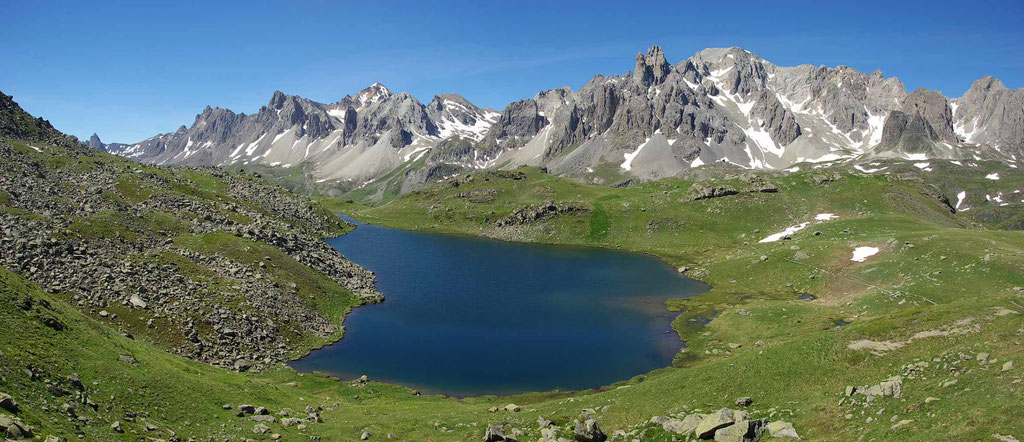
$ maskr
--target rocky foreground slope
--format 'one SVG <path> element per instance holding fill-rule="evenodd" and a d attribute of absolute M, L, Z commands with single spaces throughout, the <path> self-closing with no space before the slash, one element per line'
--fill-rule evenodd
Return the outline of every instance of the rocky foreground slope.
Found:
<path fill-rule="evenodd" d="M 251 175 L 202 168 L 176 169 L 144 166 L 89 148 L 55 130 L 48 122 L 28 116 L 9 96 L 0 95 L 0 207 L 0 264 L 56 293 L 66 294 L 83 311 L 111 324 L 127 335 L 142 335 L 183 356 L 240 370 L 282 360 L 339 337 L 344 309 L 378 298 L 371 273 L 346 260 L 320 238 L 342 233 L 347 226 L 320 206 Z"/>
<path fill-rule="evenodd" d="M 777 66 L 741 48 L 712 48 L 672 65 L 658 46 L 636 56 L 634 69 L 626 74 L 607 77 L 597 75 L 575 92 L 567 87 L 543 91 L 532 98 L 511 103 L 501 113 L 479 108 L 458 95 L 438 95 L 426 106 L 407 93 L 394 94 L 379 83 L 335 103 L 322 103 L 276 92 L 268 104 L 251 116 L 208 106 L 190 126 L 131 145 L 104 144 L 95 136 L 90 145 L 145 162 L 161 164 L 301 166 L 308 183 L 328 183 L 343 190 L 387 181 L 393 192 L 403 193 L 466 169 L 509 168 L 525 165 L 544 166 L 556 174 L 603 181 L 611 174 L 649 179 L 673 176 L 696 166 L 722 161 L 746 168 L 783 169 L 798 163 L 881 158 L 975 160 L 993 159 L 1015 164 L 1024 157 L 1024 90 L 1010 90 L 991 76 L 977 80 L 962 98 L 949 98 L 925 88 L 908 93 L 900 79 L 884 77 L 880 71 L 866 74 L 844 66 Z"/>

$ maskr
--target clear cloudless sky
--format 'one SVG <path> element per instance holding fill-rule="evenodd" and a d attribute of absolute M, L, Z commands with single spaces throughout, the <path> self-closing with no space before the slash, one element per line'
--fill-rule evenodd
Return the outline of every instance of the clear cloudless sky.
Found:
<path fill-rule="evenodd" d="M 611 75 L 631 71 L 636 53 L 654 44 L 661 45 L 673 65 L 706 47 L 740 46 L 776 64 L 846 65 L 868 73 L 877 69 L 902 79 L 910 91 L 923 86 L 957 98 L 980 76 L 993 75 L 1012 88 L 1024 88 L 1024 0 L 993 1 L 828 1 L 612 1 L 377 1 L 93 1 L 2 0 L 0 11 L 0 88 L 31 113 L 48 119 L 59 129 L 85 139 L 95 131 L 107 142 L 134 142 L 191 123 L 207 104 L 252 114 L 278 90 L 323 102 L 333 102 L 378 81 L 395 91 L 407 91 L 425 103 L 438 93 L 459 93 L 480 106 L 502 109 L 510 101 L 531 97 L 539 91 L 562 86 L 579 87 L 596 74 Z"/>

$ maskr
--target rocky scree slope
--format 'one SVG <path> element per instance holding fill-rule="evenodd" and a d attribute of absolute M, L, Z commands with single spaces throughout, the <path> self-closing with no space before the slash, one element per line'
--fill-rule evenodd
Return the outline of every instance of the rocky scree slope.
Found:
<path fill-rule="evenodd" d="M 320 238 L 341 234 L 347 226 L 319 205 L 253 176 L 210 169 L 148 167 L 91 149 L 25 113 L 7 96 L 2 96 L 0 118 L 5 137 L 0 142 L 0 265 L 21 274 L 52 292 L 65 295 L 84 312 L 101 318 L 128 335 L 141 335 L 180 355 L 222 366 L 242 370 L 293 357 L 339 337 L 341 317 L 348 308 L 379 298 L 372 273 L 346 260 Z"/>
<path fill-rule="evenodd" d="M 798 163 L 885 158 L 972 160 L 1001 160 L 1015 165 L 1024 154 L 1024 90 L 1010 90 L 991 76 L 978 80 L 963 97 L 950 99 L 926 88 L 909 93 L 898 79 L 884 77 L 880 71 L 865 74 L 844 66 L 777 66 L 741 48 L 711 48 L 673 65 L 668 62 L 662 49 L 656 46 L 637 55 L 633 71 L 611 77 L 597 76 L 575 91 L 567 87 L 542 91 L 532 98 L 511 103 L 500 113 L 478 107 L 458 95 L 438 95 L 426 106 L 407 93 L 394 94 L 379 83 L 336 103 L 324 104 L 278 92 L 253 116 L 208 106 L 190 126 L 131 145 L 105 145 L 97 139 L 92 145 L 141 161 L 160 164 L 301 166 L 308 182 L 333 183 L 347 190 L 377 181 L 394 181 L 389 185 L 402 194 L 465 169 L 545 166 L 555 174 L 603 180 L 602 169 L 644 179 L 667 177 L 704 164 L 726 162 L 746 168 L 783 169 Z"/>

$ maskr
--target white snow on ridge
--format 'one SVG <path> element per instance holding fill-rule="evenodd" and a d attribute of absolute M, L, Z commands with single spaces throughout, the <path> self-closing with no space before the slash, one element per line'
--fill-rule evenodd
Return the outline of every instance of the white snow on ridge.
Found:
<path fill-rule="evenodd" d="M 851 260 L 857 262 L 863 262 L 869 257 L 874 255 L 878 253 L 879 249 L 876 247 L 872 247 L 862 246 L 854 249 L 853 254 Z"/>
<path fill-rule="evenodd" d="M 836 219 L 838 218 L 838 216 L 831 213 L 822 213 L 817 215 L 816 214 L 815 220 L 822 221 L 826 221 Z"/>
<path fill-rule="evenodd" d="M 999 174 L 997 173 L 991 173 L 985 176 L 987 177 L 984 178 L 991 180 L 999 180 L 1000 178 Z"/>

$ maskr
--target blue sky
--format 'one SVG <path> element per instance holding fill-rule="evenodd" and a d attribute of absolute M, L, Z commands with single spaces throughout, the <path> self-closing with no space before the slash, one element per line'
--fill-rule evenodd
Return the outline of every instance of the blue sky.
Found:
<path fill-rule="evenodd" d="M 655 43 L 662 46 L 673 64 L 706 47 L 741 46 L 779 65 L 847 65 L 865 72 L 877 69 L 902 79 L 909 90 L 925 87 L 958 97 L 978 78 L 992 74 L 1014 89 L 1024 86 L 1024 1 L 843 1 L 618 2 L 490 1 L 469 2 L 185 1 L 82 1 L 6 0 L 0 20 L 0 88 L 33 114 L 49 119 L 57 128 L 83 138 L 96 131 L 107 142 L 133 142 L 189 124 L 207 104 L 252 114 L 277 90 L 329 103 L 379 81 L 394 91 L 408 91 L 425 103 L 438 93 L 460 93 L 476 104 L 501 110 L 510 101 L 533 96 L 538 91 L 567 85 L 576 89 L 595 74 L 618 74 L 631 70 L 636 53 Z"/>

